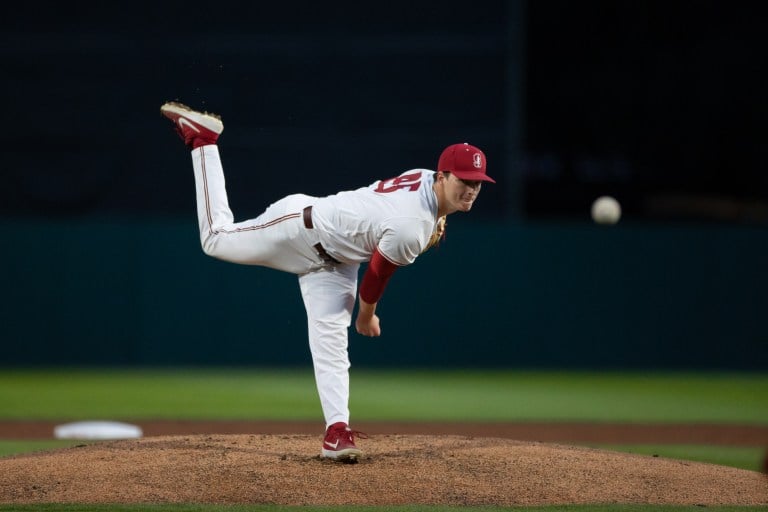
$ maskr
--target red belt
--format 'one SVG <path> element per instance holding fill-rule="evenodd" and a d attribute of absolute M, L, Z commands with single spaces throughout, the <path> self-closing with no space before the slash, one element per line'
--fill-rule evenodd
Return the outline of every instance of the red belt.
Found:
<path fill-rule="evenodd" d="M 341 264 L 341 262 L 334 258 L 326 251 L 322 245 L 319 242 L 313 246 L 316 251 L 321 258 L 327 263 Z M 308 206 L 303 209 L 303 218 L 304 224 L 307 229 L 313 229 L 312 212 L 312 206 Z"/>
<path fill-rule="evenodd" d="M 312 206 L 307 206 L 307 207 L 303 209 L 303 218 L 304 224 L 307 229 L 313 229 L 312 213 Z"/>

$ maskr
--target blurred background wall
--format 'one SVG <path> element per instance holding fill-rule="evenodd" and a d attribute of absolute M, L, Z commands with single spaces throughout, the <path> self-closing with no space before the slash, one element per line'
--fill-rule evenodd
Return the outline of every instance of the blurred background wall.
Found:
<path fill-rule="evenodd" d="M 768 362 L 768 178 L 766 174 L 766 45 L 758 9 L 748 2 L 512 1 L 477 2 L 315 3 L 200 2 L 32 3 L 15 5 L 0 19 L 3 164 L 0 192 L 0 260 L 3 270 L 0 320 L 1 364 L 293 364 L 309 362 L 303 310 L 295 277 L 265 269 L 236 266 L 204 257 L 198 246 L 190 156 L 158 109 L 165 100 L 176 100 L 223 115 L 226 128 L 220 142 L 232 208 L 238 221 L 258 214 L 272 201 L 295 191 L 319 196 L 364 185 L 414 167 L 433 168 L 444 145 L 466 141 L 484 148 L 497 184 L 485 186 L 472 213 L 450 217 L 447 242 L 398 273 L 380 306 L 385 337 L 373 341 L 350 334 L 353 365 L 704 368 L 765 369 Z M 594 226 L 589 217 L 590 202 L 603 193 L 617 197 L 625 211 L 617 226 Z"/>

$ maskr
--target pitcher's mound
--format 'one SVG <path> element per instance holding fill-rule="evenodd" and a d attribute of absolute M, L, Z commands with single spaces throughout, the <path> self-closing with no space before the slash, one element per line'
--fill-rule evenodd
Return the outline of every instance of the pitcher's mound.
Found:
<path fill-rule="evenodd" d="M 489 438 L 383 435 L 361 440 L 358 444 L 366 453 L 356 465 L 342 464 L 318 458 L 321 437 L 305 435 L 156 436 L 143 439 L 99 443 L 60 450 L 0 459 L 0 503 L 262 503 L 292 505 L 387 505 L 410 504 L 455 505 L 517 505 L 611 503 L 710 505 L 759 505 L 768 503 L 768 479 L 761 473 L 714 465 L 584 448 Z"/>

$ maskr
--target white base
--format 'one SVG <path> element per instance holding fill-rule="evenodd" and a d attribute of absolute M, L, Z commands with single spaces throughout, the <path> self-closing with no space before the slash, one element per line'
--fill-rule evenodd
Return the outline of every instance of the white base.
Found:
<path fill-rule="evenodd" d="M 72 439 L 95 440 L 118 439 L 129 439 L 142 437 L 143 433 L 140 427 L 130 424 L 112 421 L 83 421 L 59 425 L 54 428 L 54 436 L 58 439 Z"/>

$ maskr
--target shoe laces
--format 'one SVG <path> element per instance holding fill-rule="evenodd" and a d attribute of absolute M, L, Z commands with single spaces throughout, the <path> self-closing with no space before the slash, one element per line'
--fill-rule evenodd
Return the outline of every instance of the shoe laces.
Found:
<path fill-rule="evenodd" d="M 354 443 L 354 438 L 363 439 L 368 439 L 368 435 L 362 431 L 354 430 L 345 425 L 333 428 L 333 433 L 340 437 L 343 436 L 348 437 L 350 441 Z"/>

